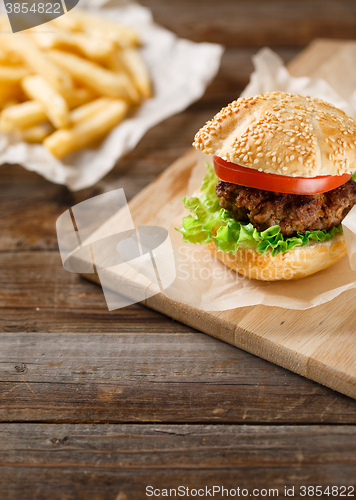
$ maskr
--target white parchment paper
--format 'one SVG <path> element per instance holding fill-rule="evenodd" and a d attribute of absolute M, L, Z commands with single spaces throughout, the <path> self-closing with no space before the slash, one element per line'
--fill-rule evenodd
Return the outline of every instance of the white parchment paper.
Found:
<path fill-rule="evenodd" d="M 79 190 L 93 185 L 108 173 L 122 156 L 134 148 L 139 141 L 150 128 L 169 117 L 183 110 L 203 95 L 207 86 L 216 74 L 219 68 L 223 49 L 220 45 L 207 43 L 196 43 L 183 39 L 179 39 L 176 35 L 154 23 L 150 10 L 135 3 L 111 8 L 102 7 L 93 9 L 93 5 L 100 6 L 104 1 L 93 0 L 87 3 L 82 0 L 79 7 L 90 6 L 93 13 L 134 27 L 140 35 L 143 45 L 142 54 L 148 65 L 153 82 L 154 96 L 143 103 L 137 111 L 113 130 L 98 147 L 78 151 L 58 160 L 40 145 L 27 144 L 11 136 L 0 134 L 0 163 L 20 164 L 25 168 L 38 173 L 53 182 L 65 185 L 72 190 Z"/>
<path fill-rule="evenodd" d="M 182 211 L 182 215 L 173 221 L 169 230 L 175 254 L 177 277 L 172 286 L 165 291 L 166 295 L 173 300 L 186 303 L 205 311 L 219 311 L 260 304 L 301 310 L 317 306 L 331 300 L 343 292 L 356 287 L 356 207 L 354 207 L 343 221 L 343 225 L 348 254 L 341 261 L 327 269 L 300 280 L 273 282 L 263 282 L 242 277 L 215 259 L 204 246 L 183 243 L 181 234 L 175 231 L 174 227 L 181 227 L 182 216 L 187 215 L 188 211 Z M 333 88 L 324 80 L 311 79 L 307 77 L 297 78 L 291 76 L 279 56 L 265 47 L 253 59 L 255 70 L 247 87 L 241 95 L 250 96 L 265 92 L 278 90 L 321 98 L 335 105 L 356 118 L 356 92 L 347 100 L 341 98 Z M 192 172 L 187 195 L 192 195 L 200 186 L 206 170 L 204 162 L 210 158 L 201 156 Z"/>

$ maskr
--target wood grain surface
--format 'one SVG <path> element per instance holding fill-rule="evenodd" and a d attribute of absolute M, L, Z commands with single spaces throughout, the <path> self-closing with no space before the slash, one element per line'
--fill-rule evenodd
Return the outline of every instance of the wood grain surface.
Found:
<path fill-rule="evenodd" d="M 38 499 L 139 500 L 146 498 L 145 486 L 152 483 L 156 488 L 218 484 L 231 487 L 281 488 L 286 483 L 298 487 L 303 484 L 353 484 L 355 476 L 355 404 L 354 400 L 206 335 L 141 305 L 108 313 L 100 287 L 63 270 L 58 252 L 55 225 L 57 217 L 69 207 L 92 196 L 120 187 L 124 187 L 127 198 L 131 199 L 189 149 L 194 133 L 226 103 L 236 98 L 246 85 L 253 67 L 250 59 L 262 45 L 269 45 L 288 63 L 316 37 L 347 39 L 356 38 L 356 5 L 354 0 L 248 0 L 206 0 L 141 0 L 152 9 L 155 20 L 178 34 L 196 41 L 222 42 L 226 47 L 220 71 L 202 99 L 186 110 L 151 129 L 135 148 L 97 185 L 81 192 L 73 193 L 15 165 L 0 166 L 0 342 L 0 500 Z M 175 357 L 167 344 L 175 344 Z"/>
<path fill-rule="evenodd" d="M 331 426 L 261 426 L 207 425 L 203 426 L 153 425 L 67 425 L 5 424 L 0 429 L 2 448 L 0 466 L 0 483 L 2 487 L 2 499 L 19 498 L 26 500 L 34 498 L 32 493 L 37 485 L 37 494 L 35 498 L 57 500 L 69 499 L 76 500 L 126 500 L 130 499 L 141 500 L 149 497 L 145 494 L 147 485 L 157 489 L 185 487 L 192 489 L 218 486 L 230 489 L 247 489 L 251 494 L 254 489 L 278 490 L 278 496 L 284 498 L 284 487 L 295 488 L 294 498 L 302 498 L 299 494 L 302 485 L 316 486 L 322 483 L 337 486 L 355 486 L 356 458 L 356 435 L 354 426 L 339 428 Z M 215 493 L 215 498 L 223 498 L 222 494 Z"/>
<path fill-rule="evenodd" d="M 141 334 L 137 330 L 118 334 L 51 333 L 33 334 L 15 333 L 1 335 L 0 372 L 1 385 L 0 404 L 0 421 L 55 422 L 104 422 L 121 423 L 125 422 L 236 423 L 339 423 L 356 424 L 356 402 L 346 397 L 341 397 L 326 388 L 295 375 L 286 376 L 286 371 L 265 361 L 258 366 L 250 365 L 250 355 L 231 346 L 197 333 L 156 333 L 147 326 Z"/>
<path fill-rule="evenodd" d="M 223 1 L 216 4 L 216 0 L 209 0 L 192 2 L 188 0 L 172 0 L 165 2 L 158 0 L 143 0 L 141 3 L 150 7 L 157 21 L 176 32 L 180 36 L 199 42 L 207 40 L 229 46 L 270 46 L 291 45 L 303 47 L 318 37 L 345 39 L 353 39 L 356 27 L 355 5 L 353 0 L 287 0 L 271 0 L 267 2 L 263 0 L 253 0 Z"/>

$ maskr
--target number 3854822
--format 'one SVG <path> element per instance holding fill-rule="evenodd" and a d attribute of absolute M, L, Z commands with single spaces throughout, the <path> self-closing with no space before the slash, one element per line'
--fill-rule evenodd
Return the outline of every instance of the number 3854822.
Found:
<path fill-rule="evenodd" d="M 7 13 L 23 13 L 23 14 L 31 12 L 36 13 L 60 14 L 61 12 L 60 8 L 62 4 L 58 3 L 37 3 L 39 4 L 34 3 L 30 4 L 26 3 L 6 3 L 5 6 Z"/>

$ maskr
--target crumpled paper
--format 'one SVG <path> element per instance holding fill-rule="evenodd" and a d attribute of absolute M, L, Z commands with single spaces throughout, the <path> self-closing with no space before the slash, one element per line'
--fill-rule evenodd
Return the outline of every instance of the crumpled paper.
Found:
<path fill-rule="evenodd" d="M 282 59 L 274 52 L 270 48 L 264 47 L 252 58 L 255 69 L 251 76 L 249 84 L 241 94 L 241 97 L 247 97 L 271 91 L 282 91 L 322 99 L 341 109 L 356 120 L 356 90 L 347 100 L 341 97 L 336 90 L 333 89 L 331 85 L 324 80 L 306 77 L 292 77 L 285 66 Z"/>
<path fill-rule="evenodd" d="M 174 251 L 177 274 L 176 280 L 165 292 L 167 297 L 176 301 L 186 303 L 201 310 L 212 311 L 221 311 L 246 306 L 263 305 L 302 310 L 314 307 L 329 301 L 345 291 L 356 287 L 356 207 L 354 207 L 343 221 L 344 232 L 348 253 L 341 261 L 327 269 L 300 280 L 272 282 L 264 282 L 246 278 L 239 275 L 214 258 L 204 246 L 183 243 L 181 234 L 175 231 L 174 227 L 181 227 L 182 216 L 189 214 L 186 210 L 172 222 L 169 232 Z M 342 109 L 352 116 L 356 118 L 356 92 L 347 100 L 341 98 L 335 90 L 324 80 L 305 77 L 297 78 L 291 76 L 279 56 L 269 49 L 263 48 L 253 59 L 255 69 L 249 84 L 243 92 L 241 96 L 250 96 L 265 92 L 278 90 L 297 93 L 323 99 Z M 202 154 L 191 175 L 187 196 L 192 195 L 200 186 L 206 170 L 204 163 L 210 158 Z"/>
<path fill-rule="evenodd" d="M 38 173 L 50 181 L 65 185 L 73 191 L 92 186 L 102 178 L 112 169 L 119 158 L 134 148 L 146 132 L 152 127 L 169 117 L 183 110 L 203 95 L 207 86 L 216 74 L 219 68 L 223 47 L 217 44 L 205 43 L 195 43 L 178 37 L 171 32 L 155 24 L 149 9 L 134 3 L 113 8 L 101 8 L 104 2 L 100 0 L 92 0 L 86 3 L 82 0 L 79 7 L 90 6 L 91 12 L 134 27 L 139 32 L 143 45 L 141 50 L 150 70 L 155 96 L 143 103 L 137 111 L 119 125 L 96 147 L 84 149 L 66 156 L 63 160 L 58 160 L 40 145 L 27 144 L 11 136 L 0 134 L 0 163 L 21 164 L 24 168 Z"/>

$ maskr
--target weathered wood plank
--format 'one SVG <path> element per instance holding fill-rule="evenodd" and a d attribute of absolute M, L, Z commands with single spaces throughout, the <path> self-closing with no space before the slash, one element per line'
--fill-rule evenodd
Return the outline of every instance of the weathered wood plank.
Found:
<path fill-rule="evenodd" d="M 152 11 L 156 22 L 165 26 L 175 32 L 182 37 L 191 39 L 198 42 L 207 41 L 219 43 L 229 46 L 297 45 L 304 46 L 317 37 L 351 39 L 355 37 L 356 21 L 356 6 L 353 0 L 271 0 L 267 2 L 263 0 L 221 0 L 217 2 L 213 0 L 205 0 L 204 4 L 187 0 L 172 0 L 165 2 L 158 0 L 142 0 L 142 4 L 148 6 Z"/>
<path fill-rule="evenodd" d="M 1 285 L 0 298 L 0 332 L 54 332 L 117 333 L 121 331 L 135 333 L 150 331 L 157 333 L 188 332 L 194 332 L 195 330 L 171 319 L 166 316 L 148 309 L 138 304 L 115 311 L 109 312 L 101 288 L 88 282 L 79 276 L 68 272 L 64 269 L 58 252 L 47 252 L 39 251 L 25 252 L 0 252 Z"/>
<path fill-rule="evenodd" d="M 0 334 L 0 421 L 75 422 L 203 422 L 210 423 L 214 422 L 333 423 L 356 423 L 356 402 L 321 386 L 226 344 L 201 334 L 154 334 L 148 325 L 145 334 L 58 334 Z"/>
<path fill-rule="evenodd" d="M 280 497 L 284 497 L 284 486 L 295 487 L 295 498 L 299 498 L 300 486 L 321 485 L 355 486 L 356 468 L 356 426 L 339 427 L 321 426 L 276 427 L 272 426 L 230 426 L 94 425 L 20 425 L 12 424 L 0 426 L 0 438 L 2 445 L 0 453 L 0 492 L 2 500 L 15 499 L 85 499 L 140 500 L 146 498 L 146 486 L 157 488 L 177 488 L 181 485 L 190 488 L 211 488 L 215 485 L 227 488 L 246 488 L 250 494 L 254 488 L 277 488 Z M 214 498 L 222 498 L 221 493 L 216 493 Z"/>
<path fill-rule="evenodd" d="M 184 421 L 229 422 L 241 421 L 290 422 L 355 422 L 356 402 L 268 363 L 256 357 L 201 334 L 188 335 L 195 329 L 139 305 L 108 312 L 101 289 L 77 276 L 64 270 L 57 252 L 18 252 L 13 253 L 1 252 L 0 257 L 2 288 L 0 296 L 0 331 L 12 333 L 1 335 L 0 420 L 30 421 L 151 421 L 180 422 Z M 30 334 L 37 331 L 44 334 Z"/>

